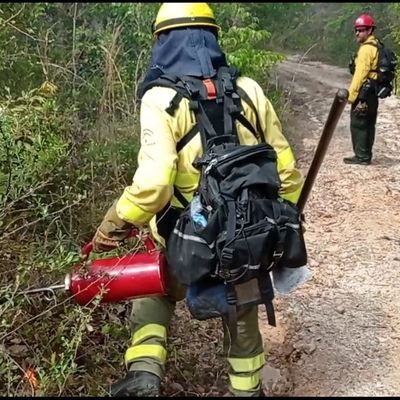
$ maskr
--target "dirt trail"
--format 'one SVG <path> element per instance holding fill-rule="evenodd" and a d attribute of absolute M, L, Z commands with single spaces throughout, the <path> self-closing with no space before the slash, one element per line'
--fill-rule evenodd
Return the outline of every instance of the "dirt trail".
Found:
<path fill-rule="evenodd" d="M 370 166 L 346 165 L 341 161 L 344 156 L 352 155 L 349 125 L 349 105 L 345 109 L 330 145 L 305 211 L 308 249 L 313 278 L 305 285 L 290 295 L 277 297 L 278 328 L 272 328 L 262 324 L 268 361 L 264 374 L 265 384 L 274 395 L 305 396 L 371 396 L 398 395 L 400 390 L 400 178 L 400 99 L 393 96 L 380 102 L 373 162 Z M 292 122 L 296 128 L 294 148 L 301 167 L 306 172 L 310 163 L 334 96 L 338 88 L 347 88 L 350 80 L 347 70 L 314 62 L 299 62 L 300 58 L 293 57 L 279 66 L 279 81 L 292 93 Z"/>

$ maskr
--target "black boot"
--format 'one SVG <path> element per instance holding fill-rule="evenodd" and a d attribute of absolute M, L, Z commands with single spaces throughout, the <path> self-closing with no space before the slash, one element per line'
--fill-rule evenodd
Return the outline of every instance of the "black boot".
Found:
<path fill-rule="evenodd" d="M 349 164 L 367 165 L 370 165 L 371 163 L 371 161 L 369 160 L 365 160 L 361 159 L 356 156 L 352 156 L 354 157 L 346 157 L 343 159 L 344 163 Z"/>
<path fill-rule="evenodd" d="M 250 392 L 232 391 L 232 389 L 231 389 L 226 393 L 225 393 L 223 397 L 242 397 L 240 398 L 247 397 L 270 397 L 265 393 L 263 389 L 260 388 L 258 391 Z"/>
<path fill-rule="evenodd" d="M 110 395 L 113 397 L 156 397 L 160 396 L 160 388 L 161 384 L 160 379 L 157 375 L 144 371 L 128 371 L 126 377 L 112 384 L 110 390 Z"/>

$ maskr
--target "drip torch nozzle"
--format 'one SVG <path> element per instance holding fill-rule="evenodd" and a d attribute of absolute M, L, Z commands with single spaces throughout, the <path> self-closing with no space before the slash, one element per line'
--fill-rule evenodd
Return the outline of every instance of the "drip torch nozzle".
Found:
<path fill-rule="evenodd" d="M 67 290 L 66 285 L 67 284 L 57 284 L 46 287 L 40 288 L 30 289 L 20 292 L 22 294 L 31 294 L 44 292 L 44 293 L 48 292 L 48 294 L 43 296 L 47 301 L 51 301 L 56 298 L 56 296 L 55 291 L 58 290 L 62 289 Z"/>

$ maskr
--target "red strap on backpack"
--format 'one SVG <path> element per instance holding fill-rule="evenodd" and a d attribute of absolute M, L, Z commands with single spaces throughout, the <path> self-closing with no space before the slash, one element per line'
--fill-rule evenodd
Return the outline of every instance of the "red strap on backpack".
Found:
<path fill-rule="evenodd" d="M 207 99 L 211 100 L 216 98 L 216 88 L 214 82 L 210 79 L 204 79 L 203 82 L 206 88 L 207 92 Z"/>

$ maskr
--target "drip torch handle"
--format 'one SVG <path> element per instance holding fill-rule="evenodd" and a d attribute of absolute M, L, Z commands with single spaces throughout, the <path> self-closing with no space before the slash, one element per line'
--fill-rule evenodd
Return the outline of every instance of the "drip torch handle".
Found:
<path fill-rule="evenodd" d="M 300 197 L 297 203 L 298 211 L 303 212 L 306 203 L 325 155 L 329 144 L 337 125 L 339 119 L 347 103 L 349 92 L 345 89 L 339 89 L 335 96 L 324 127 L 316 150 L 310 167 L 306 177 Z"/>
<path fill-rule="evenodd" d="M 153 252 L 156 248 L 156 246 L 154 242 L 151 238 L 152 237 L 148 236 L 144 238 L 144 243 L 146 248 L 148 252 Z M 93 242 L 89 242 L 83 246 L 82 251 L 82 255 L 86 257 L 92 252 L 93 248 Z M 131 231 L 127 237 L 128 238 L 136 237 L 140 237 L 139 234 L 139 230 L 135 228 L 131 230 Z"/>
<path fill-rule="evenodd" d="M 93 249 L 93 243 L 91 242 L 89 242 L 83 246 L 82 251 L 82 255 L 87 257 L 91 252 Z"/>

